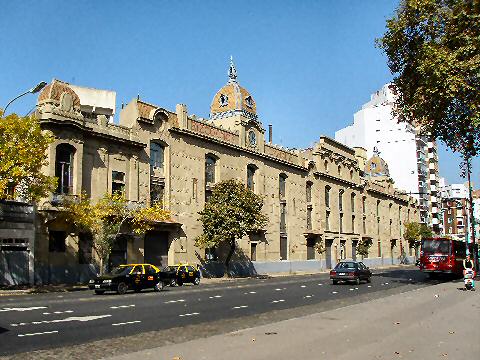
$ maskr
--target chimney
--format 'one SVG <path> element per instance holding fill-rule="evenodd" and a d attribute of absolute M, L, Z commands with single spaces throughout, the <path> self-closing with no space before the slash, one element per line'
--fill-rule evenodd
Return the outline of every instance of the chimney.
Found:
<path fill-rule="evenodd" d="M 272 143 L 272 124 L 269 124 L 268 126 L 269 130 L 268 137 L 269 140 L 267 141 L 270 143 Z"/>

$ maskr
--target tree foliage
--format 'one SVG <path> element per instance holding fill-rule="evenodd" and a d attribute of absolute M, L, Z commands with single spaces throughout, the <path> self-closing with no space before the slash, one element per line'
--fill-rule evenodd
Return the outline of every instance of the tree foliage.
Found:
<path fill-rule="evenodd" d="M 14 114 L 3 117 L 0 109 L 0 199 L 15 198 L 19 198 L 25 201 L 34 201 L 46 196 L 55 189 L 56 183 L 56 178 L 42 174 L 41 167 L 47 165 L 47 150 L 53 139 L 52 135 L 41 130 L 39 123 L 34 116 L 20 117 Z"/>
<path fill-rule="evenodd" d="M 450 148 L 461 153 L 467 159 L 476 155 L 480 147 L 480 0 L 403 0 L 392 19 L 387 20 L 387 30 L 383 37 L 377 40 L 377 44 L 387 55 L 389 68 L 394 76 L 393 87 L 396 94 L 396 106 L 394 112 L 400 120 L 412 122 L 420 126 L 424 133 L 440 139 Z"/>
<path fill-rule="evenodd" d="M 268 219 L 266 215 L 262 213 L 263 199 L 251 191 L 242 183 L 233 179 L 220 182 L 214 188 L 211 196 L 205 206 L 204 210 L 199 213 L 201 221 L 203 225 L 203 234 L 196 238 L 195 242 L 197 247 L 206 248 L 217 247 L 220 243 L 227 242 L 230 246 L 230 251 L 224 263 L 228 269 L 230 259 L 235 250 L 235 240 L 243 237 L 249 232 L 259 230 L 267 224 Z"/>
<path fill-rule="evenodd" d="M 415 247 L 419 246 L 421 239 L 425 238 L 429 238 L 433 236 L 433 232 L 426 224 L 415 222 L 406 222 L 405 225 L 404 237 L 409 243 L 410 247 Z"/>
<path fill-rule="evenodd" d="M 93 237 L 93 246 L 100 259 L 101 270 L 104 271 L 104 265 L 109 256 L 118 237 L 124 225 L 129 225 L 131 230 L 138 234 L 142 234 L 154 227 L 155 223 L 170 219 L 170 213 L 162 208 L 160 204 L 155 204 L 150 207 L 133 206 L 122 194 L 115 193 L 112 195 L 106 194 L 96 203 L 92 202 L 90 198 L 84 194 L 78 198 L 67 198 L 64 204 L 64 210 L 71 222 L 75 224 L 79 231 L 83 231 L 91 233 Z"/>
<path fill-rule="evenodd" d="M 363 239 L 359 241 L 356 248 L 356 252 L 362 256 L 368 256 L 368 254 L 369 250 L 373 243 L 371 238 L 361 238 Z"/>

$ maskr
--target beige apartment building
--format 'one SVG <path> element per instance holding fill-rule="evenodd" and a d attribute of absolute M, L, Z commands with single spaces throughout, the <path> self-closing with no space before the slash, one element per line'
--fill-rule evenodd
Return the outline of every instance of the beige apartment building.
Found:
<path fill-rule="evenodd" d="M 234 260 L 234 271 L 239 274 L 318 270 L 332 267 L 340 259 L 358 259 L 356 247 L 360 241 L 370 241 L 372 245 L 364 262 L 369 265 L 398 263 L 401 252 L 412 255 L 403 239 L 404 222 L 420 220 L 416 199 L 396 191 L 389 176 L 387 164 L 376 154 L 369 160 L 363 148 L 350 148 L 322 135 L 312 148 L 292 150 L 273 144 L 270 125 L 268 134 L 257 114 L 255 101 L 249 92 L 239 84 L 235 67 L 231 62 L 227 84 L 213 96 L 208 120 L 189 115 L 186 105 L 180 104 L 172 111 L 136 98 L 121 109 L 118 125 L 113 122 L 115 111 L 115 92 L 85 88 L 54 80 L 39 94 L 36 113 L 44 129 L 53 132 L 55 139 L 48 152 L 49 165 L 43 169 L 45 173 L 60 178 L 57 191 L 39 205 L 36 229 L 35 270 L 37 281 L 77 281 L 86 279 L 95 269 L 96 258 L 89 234 L 80 233 L 62 218 L 62 202 L 65 196 L 77 196 L 83 191 L 94 199 L 115 191 L 122 191 L 135 206 L 161 201 L 172 214 L 171 220 L 158 225 L 142 237 L 123 232 L 112 253 L 111 263 L 146 262 L 163 265 L 185 262 L 202 263 L 208 273 L 217 272 L 224 253 L 222 249 L 200 249 L 195 247 L 194 239 L 203 232 L 198 216 L 216 183 L 226 179 L 236 178 L 265 199 L 263 210 L 269 218 L 268 226 L 238 241 L 238 250 Z"/>

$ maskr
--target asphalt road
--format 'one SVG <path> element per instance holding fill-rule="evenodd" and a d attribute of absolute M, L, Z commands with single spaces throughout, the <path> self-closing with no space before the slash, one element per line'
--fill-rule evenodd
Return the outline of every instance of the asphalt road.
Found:
<path fill-rule="evenodd" d="M 42 349 L 49 349 L 87 343 L 98 340 L 138 335 L 144 333 L 168 329 L 180 329 L 197 324 L 203 324 L 227 320 L 230 328 L 246 326 L 242 319 L 268 318 L 270 314 L 289 309 L 311 308 L 326 303 L 343 306 L 350 301 L 361 301 L 385 296 L 438 283 L 427 279 L 415 268 L 401 268 L 374 273 L 371 284 L 353 285 L 349 284 L 331 285 L 327 274 L 281 277 L 265 279 L 244 279 L 228 282 L 169 288 L 159 293 L 145 290 L 140 293 L 129 293 L 123 296 L 114 294 L 98 296 L 89 291 L 66 293 L 52 293 L 0 298 L 0 355 L 8 355 Z"/>

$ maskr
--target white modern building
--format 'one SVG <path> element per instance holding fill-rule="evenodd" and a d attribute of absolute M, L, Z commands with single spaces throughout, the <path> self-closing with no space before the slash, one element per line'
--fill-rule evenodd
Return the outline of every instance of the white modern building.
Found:
<path fill-rule="evenodd" d="M 376 149 L 389 166 L 390 175 L 395 182 L 396 187 L 405 191 L 419 200 L 421 212 L 421 221 L 432 226 L 435 231 L 439 231 L 437 190 L 438 186 L 438 159 L 436 143 L 424 136 L 420 136 L 413 125 L 404 122 L 400 123 L 391 115 L 395 99 L 389 84 L 385 84 L 380 90 L 371 95 L 370 101 L 363 105 L 361 109 L 354 114 L 353 124 L 336 132 L 334 139 L 350 147 L 364 147 L 367 151 L 367 157 L 371 157 Z"/>

